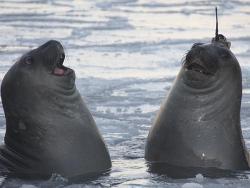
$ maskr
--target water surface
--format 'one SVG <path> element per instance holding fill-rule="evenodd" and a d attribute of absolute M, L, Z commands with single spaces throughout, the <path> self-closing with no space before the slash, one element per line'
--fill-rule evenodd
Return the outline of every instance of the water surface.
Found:
<path fill-rule="evenodd" d="M 250 48 L 250 0 L 215 0 L 211 1 L 205 0 L 167 0 L 76 0 L 0 0 L 0 80 L 15 61 L 24 53 L 38 46 L 51 39 L 59 40 L 66 49 L 66 60 L 64 64 L 74 69 L 77 76 L 76 84 L 92 113 L 109 149 L 113 163 L 113 167 L 110 175 L 100 177 L 96 180 L 68 185 L 67 180 L 57 175 L 52 176 L 49 181 L 26 181 L 18 179 L 5 180 L 1 177 L 2 187 L 64 187 L 75 188 L 88 186 L 113 187 L 165 187 L 178 188 L 197 187 L 215 188 L 232 187 L 247 188 L 250 184 L 248 172 L 243 176 L 231 179 L 227 178 L 211 179 L 199 176 L 189 179 L 183 179 L 177 180 L 166 177 L 148 173 L 143 156 L 146 137 L 162 101 L 167 94 L 174 78 L 180 68 L 182 58 L 194 42 L 209 42 L 214 35 L 215 26 L 214 7 L 218 5 L 219 15 L 219 30 L 233 43 L 231 48 L 237 57 L 242 68 L 243 80 L 243 95 L 241 115 L 242 128 L 246 144 L 250 148 Z M 2 106 L 0 106 L 0 139 L 2 143 L 5 131 L 5 121 Z"/>

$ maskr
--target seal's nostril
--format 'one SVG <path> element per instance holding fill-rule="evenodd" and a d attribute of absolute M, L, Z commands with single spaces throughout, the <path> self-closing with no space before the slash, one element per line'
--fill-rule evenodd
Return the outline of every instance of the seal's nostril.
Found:
<path fill-rule="evenodd" d="M 62 53 L 60 58 L 63 59 L 65 58 L 65 56 L 64 52 Z"/>
<path fill-rule="evenodd" d="M 61 43 L 57 41 L 53 41 L 53 44 L 58 50 L 59 51 L 62 53 L 64 53 L 64 49 Z"/>
<path fill-rule="evenodd" d="M 59 62 L 60 65 L 62 65 L 64 61 L 65 57 L 65 56 L 64 52 L 63 52 L 60 57 Z"/>

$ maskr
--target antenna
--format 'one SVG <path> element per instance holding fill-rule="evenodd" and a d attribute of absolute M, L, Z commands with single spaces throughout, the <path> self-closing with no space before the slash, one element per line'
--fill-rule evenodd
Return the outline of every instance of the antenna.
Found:
<path fill-rule="evenodd" d="M 218 41 L 219 40 L 218 31 L 218 20 L 217 11 L 217 7 L 215 7 L 216 19 L 216 24 L 215 37 L 215 41 Z"/>

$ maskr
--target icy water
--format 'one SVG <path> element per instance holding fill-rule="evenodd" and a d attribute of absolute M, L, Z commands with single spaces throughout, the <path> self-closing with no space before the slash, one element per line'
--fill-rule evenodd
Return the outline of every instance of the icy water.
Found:
<path fill-rule="evenodd" d="M 60 40 L 66 49 L 66 58 L 65 65 L 75 69 L 77 77 L 76 84 L 92 113 L 109 149 L 113 164 L 110 174 L 87 182 L 71 183 L 57 175 L 52 176 L 50 180 L 44 181 L 26 181 L 18 179 L 7 179 L 0 177 L 1 187 L 10 187 L 32 188 L 41 187 L 66 187 L 70 188 L 91 187 L 133 187 L 212 188 L 219 187 L 246 188 L 250 187 L 250 172 L 236 178 L 222 178 L 216 179 L 204 178 L 200 175 L 190 179 L 175 179 L 148 173 L 144 158 L 144 150 L 146 137 L 162 101 L 167 94 L 174 78 L 181 66 L 181 59 L 194 42 L 209 42 L 214 34 L 214 7 L 218 5 L 219 13 L 219 30 L 233 43 L 231 48 L 237 57 L 242 68 L 243 80 L 243 94 L 241 116 L 242 127 L 246 144 L 250 149 L 250 1 L 244 0 L 214 0 L 210 1 L 194 0 L 189 1 L 181 0 L 82 0 L 5 0 L 0 0 L 0 76 L 1 80 L 12 64 L 25 52 L 38 46 L 51 39 Z M 3 141 L 5 130 L 5 122 L 3 110 L 1 105 L 0 110 L 0 140 Z"/>

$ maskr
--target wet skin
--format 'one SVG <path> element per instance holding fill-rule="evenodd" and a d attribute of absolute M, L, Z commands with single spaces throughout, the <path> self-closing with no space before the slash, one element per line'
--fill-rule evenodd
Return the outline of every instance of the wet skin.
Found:
<path fill-rule="evenodd" d="M 198 43 L 193 45 L 191 49 L 187 54 L 182 67 L 169 92 L 168 96 L 163 103 L 155 121 L 149 133 L 146 144 L 145 157 L 149 163 L 163 163 L 174 166 L 183 167 L 213 168 L 227 170 L 244 170 L 249 169 L 248 160 L 248 155 L 243 140 L 240 122 L 240 114 L 242 90 L 242 85 L 241 70 L 238 61 L 225 43 L 219 41 L 215 41 L 209 44 L 204 44 Z"/>

